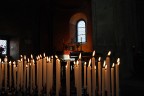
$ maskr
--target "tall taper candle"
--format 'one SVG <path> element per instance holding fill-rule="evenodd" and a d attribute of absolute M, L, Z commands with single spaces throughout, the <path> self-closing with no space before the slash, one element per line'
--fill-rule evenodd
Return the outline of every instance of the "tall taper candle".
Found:
<path fill-rule="evenodd" d="M 13 63 L 13 73 L 14 83 L 14 87 L 16 90 L 16 69 L 17 71 L 15 60 Z"/>
<path fill-rule="evenodd" d="M 111 89 L 110 84 L 110 74 L 111 76 L 110 71 L 110 57 L 111 51 L 109 51 L 107 56 L 106 59 L 107 71 L 107 96 L 110 96 L 111 94 L 110 87 Z"/>
<path fill-rule="evenodd" d="M 9 87 L 11 90 L 12 82 L 12 69 L 11 60 L 9 63 Z"/>
<path fill-rule="evenodd" d="M 98 62 L 98 90 L 99 90 L 98 94 L 101 95 L 101 77 L 102 79 L 101 74 L 101 60 L 100 62 L 101 58 L 102 57 L 99 57 Z"/>
<path fill-rule="evenodd" d="M 95 54 L 95 51 L 93 51 L 92 58 L 92 95 L 95 96 L 95 87 L 96 89 L 95 85 L 96 87 L 95 83 L 96 85 L 95 77 L 96 73 L 95 75 L 95 67 L 94 69 L 95 65 L 95 56 L 94 58 Z"/>
<path fill-rule="evenodd" d="M 2 68 L 1 57 L 0 60 L 0 91 L 2 88 Z"/>
<path fill-rule="evenodd" d="M 119 96 L 119 70 L 120 58 L 117 59 L 116 70 L 116 96 Z"/>
<path fill-rule="evenodd" d="M 5 69 L 5 85 L 4 83 L 5 87 L 5 92 L 7 89 L 7 55 L 4 59 Z"/>
<path fill-rule="evenodd" d="M 84 89 L 86 89 L 86 61 L 84 64 Z"/>
<path fill-rule="evenodd" d="M 115 84 L 114 79 L 114 62 L 111 69 L 111 88 L 112 96 L 114 96 L 114 82 Z"/>
<path fill-rule="evenodd" d="M 105 96 L 105 60 L 103 65 L 102 72 L 102 96 Z"/>

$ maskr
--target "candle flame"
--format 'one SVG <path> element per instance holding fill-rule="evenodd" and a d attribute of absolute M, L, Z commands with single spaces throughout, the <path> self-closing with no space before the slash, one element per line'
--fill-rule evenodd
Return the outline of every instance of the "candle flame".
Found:
<path fill-rule="evenodd" d="M 29 65 L 26 65 L 26 69 L 28 66 Z"/>
<path fill-rule="evenodd" d="M 67 64 L 65 67 L 67 68 Z"/>
<path fill-rule="evenodd" d="M 58 59 L 58 57 L 59 56 L 55 55 L 55 58 Z"/>
<path fill-rule="evenodd" d="M 31 59 L 33 59 L 33 55 L 31 53 Z"/>
<path fill-rule="evenodd" d="M 111 51 L 109 51 L 108 54 L 109 57 L 111 55 Z"/>
<path fill-rule="evenodd" d="M 53 59 L 53 56 L 50 57 Z"/>
<path fill-rule="evenodd" d="M 101 57 L 99 57 L 98 61 L 102 60 L 101 59 Z"/>
<path fill-rule="evenodd" d="M 94 49 L 92 56 L 95 56 L 95 51 Z"/>
<path fill-rule="evenodd" d="M 107 69 L 107 65 L 106 64 L 105 69 Z"/>
<path fill-rule="evenodd" d="M 112 66 L 113 68 L 115 64 L 113 62 Z"/>
<path fill-rule="evenodd" d="M 104 62 L 103 67 L 105 67 L 106 63 L 105 59 Z"/>
<path fill-rule="evenodd" d="M 21 58 L 24 56 L 20 55 Z"/>
<path fill-rule="evenodd" d="M 39 56 L 41 60 L 42 56 L 42 55 L 40 54 Z"/>
<path fill-rule="evenodd" d="M 43 53 L 44 58 L 45 57 L 45 53 Z"/>
<path fill-rule="evenodd" d="M 1 63 L 1 59 L 0 57 L 0 61 Z"/>
<path fill-rule="evenodd" d="M 75 66 L 75 61 L 73 62 L 74 64 Z"/>
<path fill-rule="evenodd" d="M 86 62 L 84 62 L 84 65 L 86 65 Z"/>
<path fill-rule="evenodd" d="M 119 66 L 120 62 L 120 58 L 117 59 L 117 63 Z"/>
<path fill-rule="evenodd" d="M 81 59 L 81 52 L 79 55 L 79 59 Z"/>
<path fill-rule="evenodd" d="M 29 62 L 29 57 L 28 59 L 28 64 Z"/>
<path fill-rule="evenodd" d="M 4 61 L 7 62 L 7 56 L 5 56 Z"/>
<path fill-rule="evenodd" d="M 14 66 L 16 62 L 14 60 L 13 62 Z"/>
<path fill-rule="evenodd" d="M 9 61 L 10 66 L 11 65 L 11 61 Z"/>
<path fill-rule="evenodd" d="M 91 64 L 91 58 L 89 61 L 89 67 Z"/>
<path fill-rule="evenodd" d="M 24 60 L 26 60 L 26 55 L 24 55 Z"/>
<path fill-rule="evenodd" d="M 96 71 L 96 64 L 94 68 Z"/>

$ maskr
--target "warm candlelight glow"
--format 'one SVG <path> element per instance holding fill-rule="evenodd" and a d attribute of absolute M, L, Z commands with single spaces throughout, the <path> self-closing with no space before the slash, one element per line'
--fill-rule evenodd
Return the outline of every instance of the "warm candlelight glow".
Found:
<path fill-rule="evenodd" d="M 107 69 L 107 65 L 105 65 L 105 69 Z"/>
<path fill-rule="evenodd" d="M 89 61 L 89 67 L 91 63 L 91 58 Z"/>
<path fill-rule="evenodd" d="M 84 62 L 84 65 L 86 65 L 86 62 Z"/>
<path fill-rule="evenodd" d="M 94 66 L 95 71 L 96 70 L 96 66 Z"/>
<path fill-rule="evenodd" d="M 11 61 L 9 63 L 11 66 Z"/>
<path fill-rule="evenodd" d="M 55 58 L 58 59 L 58 57 L 59 56 L 55 55 Z"/>
<path fill-rule="evenodd" d="M 105 67 L 106 63 L 106 61 L 104 61 L 103 67 Z"/>
<path fill-rule="evenodd" d="M 4 61 L 7 62 L 7 56 L 5 56 Z"/>
<path fill-rule="evenodd" d="M 117 59 L 117 63 L 119 66 L 120 62 L 120 58 Z"/>
<path fill-rule="evenodd" d="M 81 59 L 81 52 L 79 55 L 79 59 Z"/>
<path fill-rule="evenodd" d="M 111 51 L 109 51 L 108 54 L 109 57 L 111 55 Z"/>
<path fill-rule="evenodd" d="M 33 59 L 33 55 L 31 53 L 31 59 Z"/>
<path fill-rule="evenodd" d="M 24 56 L 20 55 L 21 58 Z"/>
<path fill-rule="evenodd" d="M 43 53 L 44 58 L 45 57 L 45 53 Z"/>
<path fill-rule="evenodd" d="M 26 55 L 24 55 L 24 60 L 26 60 Z"/>
<path fill-rule="evenodd" d="M 95 56 L 95 51 L 94 49 L 92 56 Z"/>
<path fill-rule="evenodd" d="M 1 59 L 0 57 L 0 61 L 1 63 Z"/>
<path fill-rule="evenodd" d="M 113 62 L 112 67 L 114 67 L 114 63 Z"/>
<path fill-rule="evenodd" d="M 98 61 L 102 60 L 101 59 L 101 57 L 99 57 Z"/>

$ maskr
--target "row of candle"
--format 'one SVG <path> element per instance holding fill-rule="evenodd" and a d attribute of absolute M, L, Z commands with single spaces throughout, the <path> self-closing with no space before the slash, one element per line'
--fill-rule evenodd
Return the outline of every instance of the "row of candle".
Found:
<path fill-rule="evenodd" d="M 36 64 L 35 61 L 32 55 L 30 61 L 28 57 L 26 60 L 26 56 L 23 57 L 21 56 L 20 60 L 19 60 L 12 62 L 10 60 L 9 64 L 6 56 L 4 59 L 4 63 L 0 58 L 0 89 L 1 91 L 3 87 L 4 88 L 6 92 L 8 90 L 8 86 L 10 90 L 11 89 L 13 84 L 15 90 L 19 91 L 20 90 L 26 91 L 26 89 L 29 89 L 31 94 L 36 88 L 37 87 L 39 95 L 41 93 L 43 89 L 46 89 L 47 94 L 50 94 L 51 89 L 52 91 L 53 77 L 53 57 L 47 57 L 46 58 L 45 53 L 43 57 L 41 55 L 37 56 Z M 4 81 L 4 85 L 3 83 Z"/>
<path fill-rule="evenodd" d="M 27 88 L 28 89 L 29 89 L 31 93 L 37 86 L 38 93 L 40 94 L 43 89 L 46 89 L 47 94 L 49 94 L 52 89 L 53 85 L 53 57 L 47 57 L 44 53 L 43 58 L 41 55 L 37 56 L 36 61 L 34 60 L 32 54 L 30 60 L 25 56 L 21 56 L 20 60 L 17 60 L 17 62 L 14 61 L 13 64 L 10 60 L 9 64 L 6 56 L 4 59 L 4 63 L 0 58 L 0 91 L 3 87 L 2 83 L 4 82 L 4 87 L 6 92 L 8 85 L 7 87 L 8 84 L 10 89 L 11 88 L 13 83 L 15 89 L 18 90 L 23 89 L 25 92 Z M 87 62 L 84 63 L 84 66 L 82 66 L 81 54 L 80 52 L 79 59 L 74 64 L 73 68 L 74 70 L 74 76 L 75 86 L 77 91 L 77 95 L 80 96 L 82 95 L 82 87 L 84 87 L 84 89 L 87 89 L 87 93 L 91 96 L 96 96 L 96 89 L 98 85 L 98 94 L 104 96 L 105 96 L 105 91 L 107 92 L 107 96 L 111 96 L 110 95 L 114 96 L 114 86 L 116 86 L 116 96 L 119 96 L 119 58 L 116 65 L 115 63 L 115 69 L 114 67 L 114 63 L 111 67 L 110 56 L 111 52 L 109 52 L 104 64 L 102 68 L 102 63 L 100 59 L 100 57 L 98 61 L 98 72 L 97 69 L 95 57 L 95 51 L 93 51 L 92 59 L 91 57 L 87 66 L 86 64 Z M 59 96 L 59 94 L 61 86 L 61 64 L 60 60 L 57 55 L 56 58 L 56 96 Z M 70 96 L 70 59 L 68 59 L 65 67 L 66 69 L 66 92 L 67 96 Z M 82 72 L 82 68 L 84 68 L 83 72 Z M 98 80 L 98 84 L 96 84 L 97 80 Z M 82 84 L 82 81 L 84 81 L 84 84 Z M 98 78 L 96 76 L 98 73 Z M 81 74 L 84 73 L 84 76 Z M 114 85 L 115 83 L 116 81 L 116 85 Z"/>
<path fill-rule="evenodd" d="M 119 67 L 120 61 L 119 57 L 116 64 L 113 63 L 111 67 L 110 56 L 111 52 L 108 53 L 108 55 L 104 61 L 103 67 L 102 64 L 100 56 L 97 64 L 94 56 L 95 55 L 95 51 L 94 50 L 92 58 L 90 58 L 90 59 L 87 66 L 87 62 L 84 63 L 83 70 L 84 75 L 82 79 L 82 73 L 81 65 L 82 67 L 81 59 L 81 55 L 80 53 L 79 58 L 76 63 L 75 61 L 74 64 L 74 71 L 75 85 L 77 92 L 77 96 L 81 96 L 82 92 L 81 93 L 82 87 L 82 80 L 84 81 L 83 84 L 83 88 L 86 89 L 87 89 L 87 94 L 89 94 L 89 96 L 96 96 L 97 93 L 101 96 L 115 96 L 116 93 L 116 96 L 119 96 Z M 98 65 L 98 69 L 96 69 L 96 65 L 97 65 Z M 98 92 L 97 92 L 96 91 L 97 86 L 98 88 Z M 115 89 L 114 91 L 115 87 L 116 88 L 116 92 L 115 93 Z M 95 83 L 99 82 L 98 83 L 98 84 Z M 105 93 L 106 91 L 106 95 Z M 99 73 L 96 73 L 97 72 Z M 96 76 L 97 75 L 99 76 Z"/>

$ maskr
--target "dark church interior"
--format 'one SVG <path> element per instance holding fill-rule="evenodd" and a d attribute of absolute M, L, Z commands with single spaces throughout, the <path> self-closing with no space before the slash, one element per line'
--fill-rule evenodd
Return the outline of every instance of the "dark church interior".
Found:
<path fill-rule="evenodd" d="M 144 89 L 144 78 L 143 74 L 144 60 L 144 25 L 144 0 L 38 0 L 33 2 L 28 0 L 20 1 L 13 0 L 11 1 L 3 1 L 0 5 L 0 40 L 5 40 L 2 42 L 0 42 L 0 47 L 4 41 L 6 42 L 5 49 L 6 52 L 0 54 L 1 58 L 8 57 L 8 61 L 10 60 L 14 61 L 19 59 L 21 55 L 25 55 L 29 58 L 32 53 L 35 59 L 37 55 L 44 53 L 49 56 L 52 55 L 56 55 L 61 56 L 65 54 L 75 55 L 77 56 L 81 51 L 84 60 L 89 61 L 86 59 L 90 58 L 94 49 L 96 52 L 96 56 L 103 56 L 103 61 L 108 51 L 111 51 L 112 62 L 115 61 L 115 58 L 120 58 L 121 61 L 120 64 L 119 80 L 120 84 L 119 96 L 142 96 Z M 82 19 L 85 23 L 85 31 L 84 38 L 79 38 L 77 32 L 78 32 L 77 23 Z M 75 91 L 71 87 L 71 92 Z M 11 96 L 18 96 L 17 94 Z M 70 96 L 77 96 L 75 94 Z M 81 95 L 84 96 L 90 96 L 88 95 Z M 3 96 L 1 92 L 0 96 Z M 66 96 L 65 94 L 60 96 Z M 50 96 L 56 96 L 55 94 Z M 30 96 L 35 96 L 33 95 L 27 95 Z"/>

